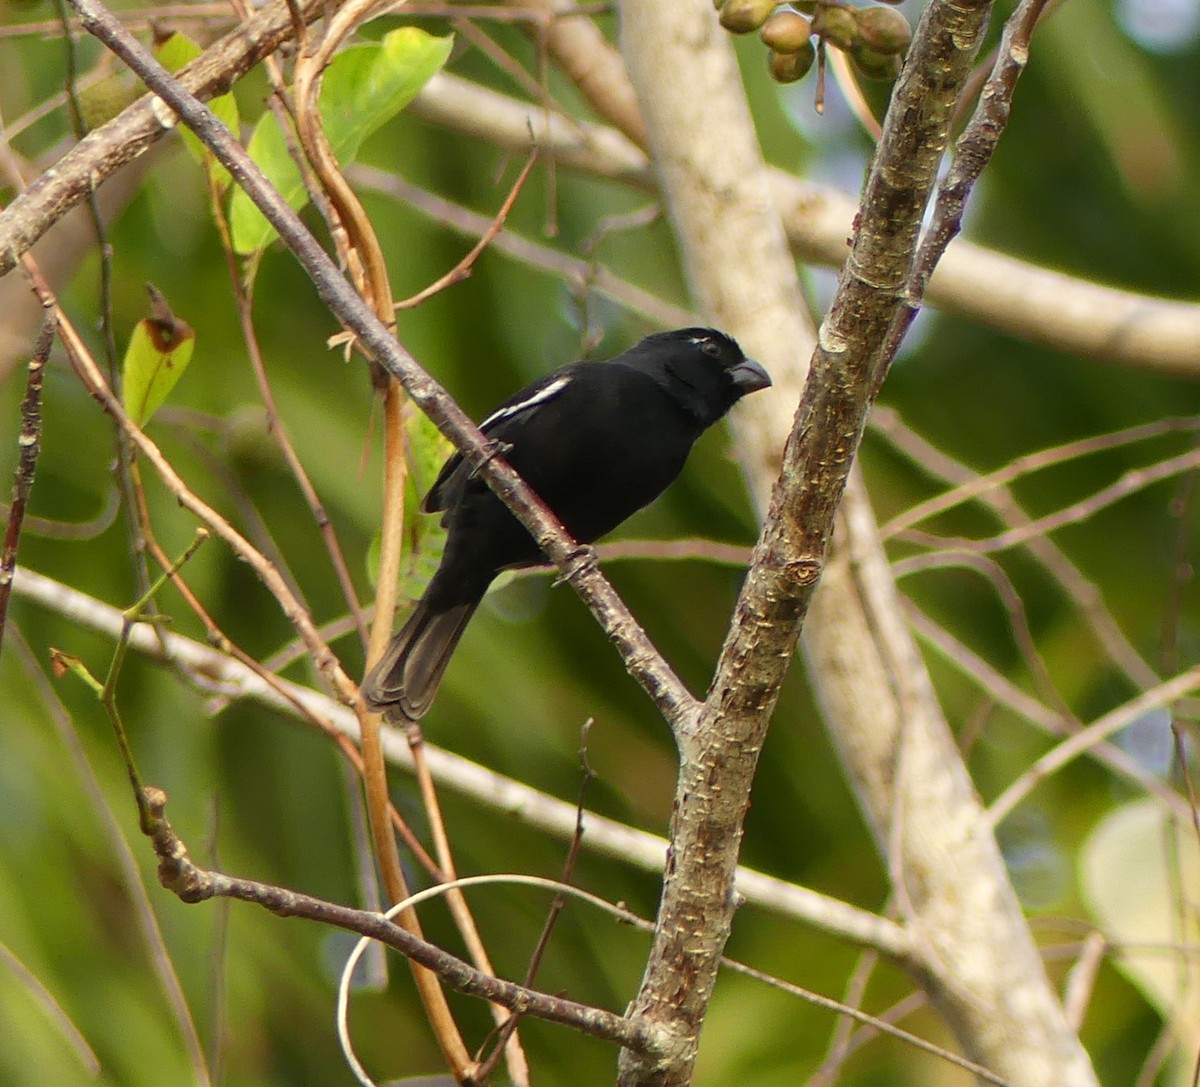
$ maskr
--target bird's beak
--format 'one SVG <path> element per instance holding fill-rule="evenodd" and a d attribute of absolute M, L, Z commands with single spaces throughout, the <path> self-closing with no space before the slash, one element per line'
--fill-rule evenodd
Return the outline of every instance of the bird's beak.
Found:
<path fill-rule="evenodd" d="M 743 395 L 772 386 L 772 381 L 766 370 L 755 360 L 747 358 L 729 371 L 734 385 Z"/>

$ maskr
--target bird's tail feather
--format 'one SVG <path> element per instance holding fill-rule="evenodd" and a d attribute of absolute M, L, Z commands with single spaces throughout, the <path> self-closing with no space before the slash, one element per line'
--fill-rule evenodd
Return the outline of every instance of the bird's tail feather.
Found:
<path fill-rule="evenodd" d="M 433 611 L 423 599 L 392 639 L 384 653 L 363 682 L 362 693 L 365 701 L 374 711 L 385 711 L 395 708 L 408 720 L 417 721 L 428 711 L 453 652 L 479 602 L 461 604 L 444 611 Z"/>

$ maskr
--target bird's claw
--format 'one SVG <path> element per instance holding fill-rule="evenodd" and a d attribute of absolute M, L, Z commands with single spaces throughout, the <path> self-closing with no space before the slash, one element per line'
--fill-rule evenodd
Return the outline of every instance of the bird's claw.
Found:
<path fill-rule="evenodd" d="M 468 478 L 473 480 L 495 457 L 502 457 L 512 450 L 513 444 L 494 438 L 487 443 L 484 459 L 472 468 Z"/>

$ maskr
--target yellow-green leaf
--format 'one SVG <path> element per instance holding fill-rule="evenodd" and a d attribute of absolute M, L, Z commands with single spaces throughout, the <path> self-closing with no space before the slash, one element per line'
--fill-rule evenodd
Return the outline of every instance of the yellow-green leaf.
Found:
<path fill-rule="evenodd" d="M 452 445 L 423 413 L 412 410 L 406 423 L 408 467 L 405 496 L 405 541 L 398 590 L 401 601 L 414 600 L 420 597 L 440 562 L 446 541 L 446 530 L 441 524 L 441 516 L 419 513 L 421 501 L 432 486 L 444 462 L 454 451 Z M 378 578 L 380 537 L 376 536 L 371 543 L 367 558 L 369 576 L 373 583 Z"/>
<path fill-rule="evenodd" d="M 185 34 L 175 31 L 154 46 L 155 57 L 168 71 L 175 72 L 200 55 L 202 51 L 199 45 Z M 208 170 L 218 188 L 223 191 L 233 180 L 228 172 L 190 130 L 181 126 L 181 134 L 185 145 L 193 158 Z M 240 124 L 239 112 L 235 98 L 229 93 L 210 99 L 208 105 L 218 119 L 236 135 Z"/>
<path fill-rule="evenodd" d="M 126 410 L 138 425 L 143 426 L 166 400 L 190 361 L 195 343 L 195 334 L 191 326 L 174 315 L 159 292 L 154 287 L 148 287 L 152 299 L 150 315 L 138 322 L 134 329 L 123 361 L 123 397 Z"/>
<path fill-rule="evenodd" d="M 414 27 L 401 27 L 386 34 L 380 42 L 349 47 L 335 57 L 324 74 L 318 106 L 330 145 L 343 166 L 354 160 L 365 138 L 405 107 L 448 59 L 453 37 L 436 37 Z M 265 113 L 256 125 L 247 148 L 252 158 L 293 208 L 299 210 L 308 200 L 298 168 L 289 153 L 288 143 L 273 113 Z M 276 233 L 245 193 L 238 188 L 231 194 L 230 223 L 235 251 L 246 256 L 272 242 Z"/>

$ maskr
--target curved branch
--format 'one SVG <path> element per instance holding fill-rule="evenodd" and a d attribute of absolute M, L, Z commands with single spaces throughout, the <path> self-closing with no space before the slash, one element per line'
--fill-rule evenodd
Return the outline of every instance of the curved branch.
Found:
<path fill-rule="evenodd" d="M 462 960 L 417 937 L 380 914 L 344 906 L 280 887 L 196 867 L 164 814 L 167 797 L 161 789 L 151 786 L 142 789 L 150 815 L 149 835 L 160 860 L 159 881 L 186 903 L 195 903 L 222 896 L 256 904 L 279 915 L 299 917 L 331 925 L 378 940 L 434 973 L 451 989 L 504 1006 L 514 1012 L 568 1025 L 581 1031 L 648 1055 L 660 1053 L 665 1043 L 651 1024 L 560 997 L 553 996 L 486 974 Z"/>

